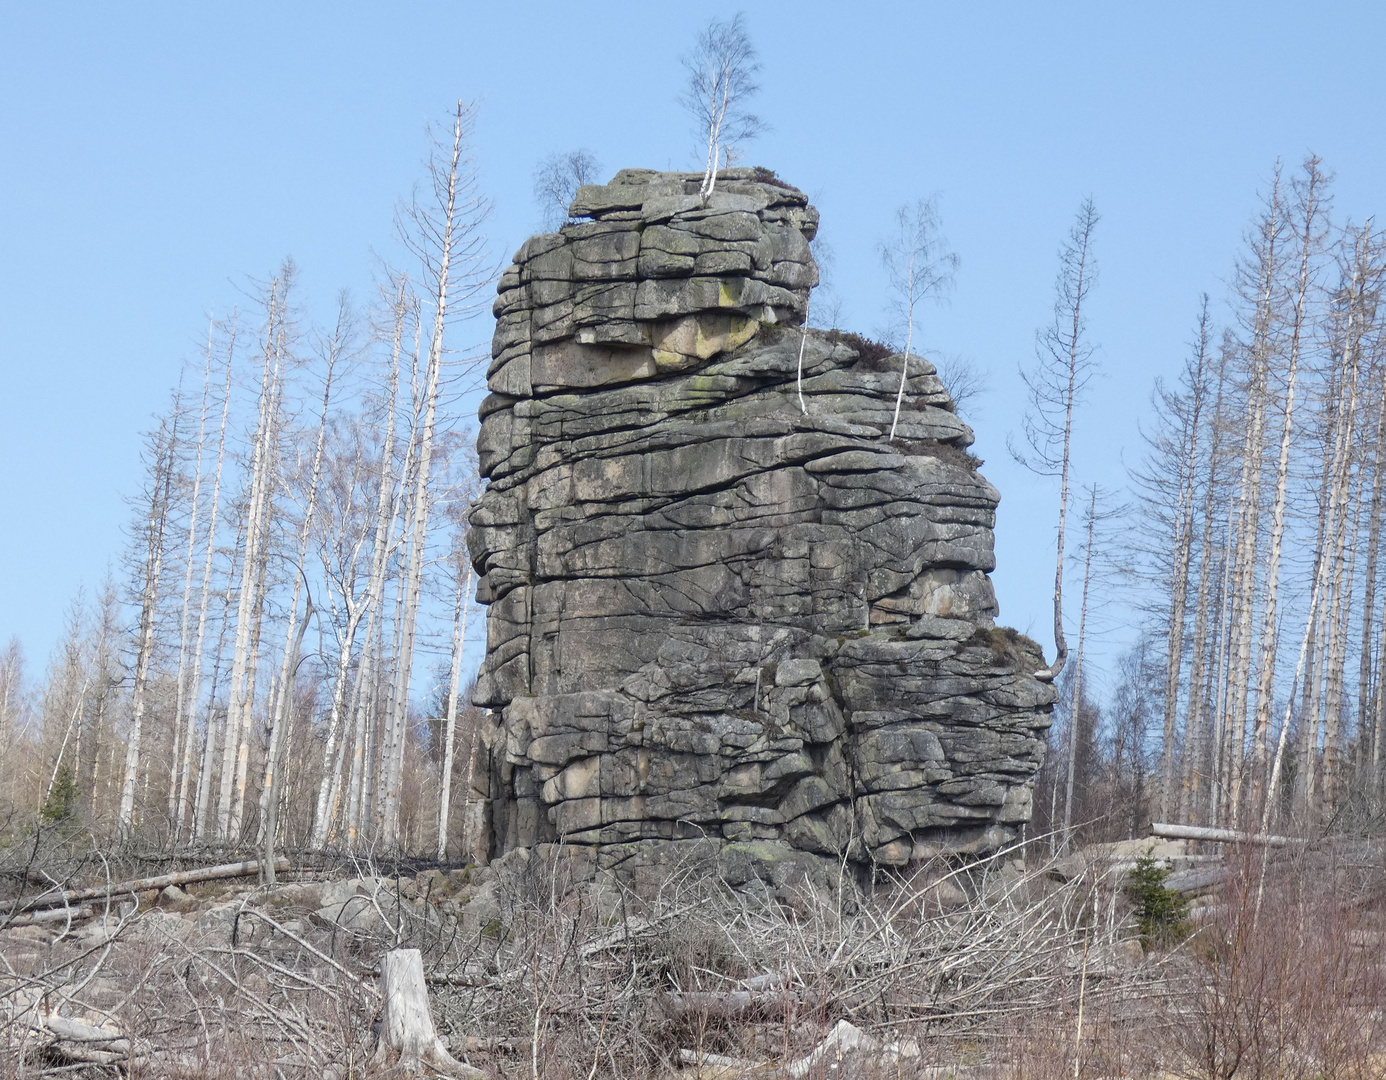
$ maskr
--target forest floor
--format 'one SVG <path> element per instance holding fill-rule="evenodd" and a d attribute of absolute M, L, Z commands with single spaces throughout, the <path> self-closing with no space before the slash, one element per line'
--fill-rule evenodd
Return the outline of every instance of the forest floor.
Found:
<path fill-rule="evenodd" d="M 396 949 L 420 950 L 434 1026 L 452 1055 L 494 1077 L 565 1078 L 683 1076 L 692 1078 L 874 1076 L 1009 1080 L 1116 1077 L 1291 1077 L 1306 1080 L 1377 1080 L 1386 1075 L 1386 858 L 1381 844 L 1343 841 L 1278 851 L 1151 840 L 1090 847 L 1060 860 L 1033 849 L 963 866 L 939 863 L 863 885 L 842 876 L 828 884 L 732 889 L 706 864 L 691 863 L 633 888 L 613 878 L 573 881 L 575 861 L 554 850 L 515 854 L 489 867 L 384 869 L 367 861 L 292 859 L 274 886 L 241 876 L 151 889 L 102 889 L 117 877 L 70 838 L 11 867 L 0 917 L 0 1076 L 359 1077 L 385 1075 L 395 1058 L 380 1043 L 382 958 Z M 104 895 L 16 905 L 48 878 Z M 120 869 L 169 870 L 128 859 Z"/>

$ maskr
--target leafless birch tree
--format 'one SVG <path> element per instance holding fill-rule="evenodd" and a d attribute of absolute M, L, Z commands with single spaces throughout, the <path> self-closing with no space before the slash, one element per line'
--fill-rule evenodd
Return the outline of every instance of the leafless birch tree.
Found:
<path fill-rule="evenodd" d="M 729 165 L 737 144 L 752 139 L 766 128 L 763 122 L 747 109 L 747 102 L 760 89 L 755 77 L 760 69 L 755 49 L 747 33 L 743 16 L 739 13 L 729 21 L 714 20 L 701 32 L 691 54 L 684 58 L 683 64 L 688 74 L 688 82 L 679 102 L 694 121 L 698 135 L 706 141 L 705 166 L 701 195 L 705 203 L 714 192 L 720 160 L 725 159 Z"/>
<path fill-rule="evenodd" d="M 897 429 L 905 391 L 918 307 L 927 299 L 941 297 L 952 284 L 958 261 L 956 254 L 949 252 L 939 234 L 939 222 L 934 199 L 920 199 L 913 204 L 900 207 L 896 213 L 896 228 L 891 238 L 879 244 L 879 254 L 889 281 L 894 312 L 904 323 L 905 340 L 901 376 L 888 438 L 893 440 Z"/>

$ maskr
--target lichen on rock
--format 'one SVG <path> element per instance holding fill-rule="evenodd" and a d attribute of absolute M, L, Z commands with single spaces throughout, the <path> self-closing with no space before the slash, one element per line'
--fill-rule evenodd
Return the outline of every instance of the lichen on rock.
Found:
<path fill-rule="evenodd" d="M 499 283 L 492 362 L 477 447 L 487 488 L 471 513 L 470 548 L 487 614 L 487 651 L 473 697 L 489 716 L 479 747 L 473 801 L 483 810 L 481 858 L 557 841 L 585 847 L 601 869 L 673 860 L 684 845 L 714 843 L 733 861 L 812 857 L 899 866 L 938 854 L 986 853 L 1011 840 L 1030 814 L 1031 786 L 1042 759 L 1054 689 L 1031 675 L 1044 664 L 1034 642 L 995 625 L 993 522 L 999 496 L 966 452 L 973 439 L 930 363 L 912 355 L 897 438 L 888 440 L 903 355 L 884 355 L 853 336 L 800 328 L 818 273 L 809 246 L 819 219 L 803 193 L 758 170 L 726 170 L 706 203 L 697 196 L 701 175 L 625 169 L 608 184 L 579 189 L 569 225 L 526 242 Z"/>

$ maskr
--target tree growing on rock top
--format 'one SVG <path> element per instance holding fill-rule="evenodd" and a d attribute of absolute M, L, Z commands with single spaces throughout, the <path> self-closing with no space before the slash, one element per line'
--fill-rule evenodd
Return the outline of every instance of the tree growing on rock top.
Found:
<path fill-rule="evenodd" d="M 940 224 L 935 200 L 929 197 L 899 208 L 896 213 L 896 227 L 893 234 L 879 245 L 880 256 L 890 284 L 892 309 L 905 325 L 904 359 L 889 438 L 894 439 L 903 401 L 913 340 L 917 308 L 926 299 L 940 297 L 951 285 L 959 261 L 956 254 L 949 251 L 939 233 Z"/>
<path fill-rule="evenodd" d="M 738 143 L 752 139 L 766 129 L 759 116 L 747 110 L 746 103 L 760 89 L 755 77 L 760 68 L 756 51 L 747 34 L 742 13 L 738 13 L 730 21 L 712 20 L 699 36 L 693 51 L 682 61 L 688 73 L 688 83 L 679 101 L 694 120 L 698 136 L 706 138 L 706 164 L 700 195 L 705 202 L 714 192 L 719 158 L 730 165 Z"/>
<path fill-rule="evenodd" d="M 541 163 L 534 175 L 534 196 L 541 209 L 544 230 L 554 233 L 569 220 L 569 209 L 578 189 L 583 186 L 597 183 L 601 165 L 594 155 L 584 148 L 549 155 Z"/>

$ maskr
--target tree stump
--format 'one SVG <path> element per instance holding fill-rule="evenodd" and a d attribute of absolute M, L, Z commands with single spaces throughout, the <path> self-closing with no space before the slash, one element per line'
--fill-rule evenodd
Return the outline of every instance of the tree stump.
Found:
<path fill-rule="evenodd" d="M 436 1072 L 478 1080 L 484 1077 L 482 1071 L 452 1058 L 436 1033 L 430 1014 L 421 954 L 418 949 L 398 949 L 384 954 L 381 964 L 382 1013 L 379 1040 L 374 1062 L 378 1065 L 389 1064 L 394 1057 L 400 1072 L 420 1075 L 425 1064 Z"/>

